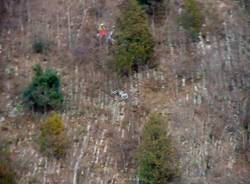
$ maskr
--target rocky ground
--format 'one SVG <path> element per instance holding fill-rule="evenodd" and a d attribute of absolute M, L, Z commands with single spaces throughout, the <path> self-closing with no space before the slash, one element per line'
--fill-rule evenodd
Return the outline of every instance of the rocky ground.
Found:
<path fill-rule="evenodd" d="M 83 184 L 125 184 L 135 182 L 135 164 L 134 155 L 139 139 L 140 132 L 150 112 L 160 112 L 167 115 L 170 119 L 169 128 L 177 149 L 181 162 L 181 177 L 174 183 L 183 184 L 213 184 L 218 183 L 247 184 L 250 176 L 249 133 L 249 119 L 248 115 L 250 100 L 249 94 L 250 80 L 249 20 L 243 12 L 233 1 L 227 0 L 201 2 L 204 7 L 210 7 L 207 11 L 208 20 L 206 25 L 207 33 L 206 37 L 201 37 L 200 42 L 195 44 L 188 41 L 183 31 L 177 24 L 175 20 L 179 10 L 181 1 L 170 1 L 170 10 L 166 18 L 159 26 L 151 20 L 152 29 L 157 43 L 155 55 L 158 66 L 153 69 L 143 69 L 127 79 L 121 79 L 109 71 L 106 65 L 110 55 L 107 45 L 99 46 L 95 37 L 98 24 L 103 21 L 112 27 L 119 13 L 120 1 L 108 0 L 73 0 L 69 1 L 59 0 L 31 0 L 20 0 L 19 4 L 6 15 L 2 21 L 0 44 L 1 78 L 1 110 L 0 118 L 1 136 L 8 140 L 11 150 L 11 156 L 15 162 L 17 172 L 20 176 L 19 184 L 26 184 L 32 181 L 38 183 Z M 32 77 L 32 66 L 36 63 L 40 63 L 43 67 L 50 66 L 55 67 L 61 75 L 65 102 L 62 116 L 71 143 L 65 160 L 50 160 L 40 154 L 37 142 L 40 126 L 45 116 L 28 112 L 20 108 L 19 96 L 23 88 Z M 32 42 L 35 36 L 39 36 L 51 46 L 45 54 L 32 54 Z M 129 97 L 128 101 L 122 101 L 109 95 L 113 89 L 122 89 L 128 93 Z M 208 16 L 212 13 L 217 16 Z"/>

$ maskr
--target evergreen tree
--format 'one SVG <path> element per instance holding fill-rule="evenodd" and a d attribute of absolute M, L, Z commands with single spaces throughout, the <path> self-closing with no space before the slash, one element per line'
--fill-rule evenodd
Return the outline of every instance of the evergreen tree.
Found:
<path fill-rule="evenodd" d="M 33 109 L 37 111 L 44 111 L 53 109 L 57 109 L 62 106 L 63 98 L 60 87 L 60 79 L 57 73 L 54 69 L 49 68 L 44 71 L 42 69 L 40 65 L 35 65 L 33 69 L 35 74 L 31 82 L 28 86 L 23 92 L 22 97 L 23 101 L 28 107 Z"/>
<path fill-rule="evenodd" d="M 157 8 L 158 6 L 163 4 L 164 0 L 138 0 L 138 2 L 142 5 L 146 6 L 147 10 L 153 10 L 151 9 L 153 8 Z M 152 11 L 148 12 L 150 13 Z"/>
<path fill-rule="evenodd" d="M 161 3 L 165 0 L 138 0 L 141 4 L 152 5 L 156 3 Z"/>
<path fill-rule="evenodd" d="M 138 165 L 139 163 L 138 175 L 143 184 L 166 184 L 170 182 L 174 178 L 178 175 L 178 162 L 176 156 L 175 150 L 173 146 L 170 138 L 167 134 L 166 128 L 166 121 L 161 116 L 155 114 L 155 115 L 151 116 L 150 120 L 146 124 L 144 128 L 141 140 L 138 151 Z"/>
<path fill-rule="evenodd" d="M 241 3 L 248 13 L 250 13 L 250 1 L 248 0 L 242 0 L 242 2 Z"/>
<path fill-rule="evenodd" d="M 187 31 L 191 36 L 193 40 L 197 40 L 202 27 L 203 21 L 203 16 L 196 1 L 197 0 L 185 0 L 184 9 L 180 17 L 180 22 L 181 24 Z"/>
<path fill-rule="evenodd" d="M 163 3 L 169 0 L 138 0 L 139 4 L 143 5 L 145 7 L 146 11 L 149 15 L 158 14 L 159 14 L 159 11 L 163 11 L 161 13 L 166 10 L 165 9 L 166 4 Z"/>
<path fill-rule="evenodd" d="M 120 17 L 117 22 L 117 30 L 115 36 L 116 41 L 115 54 L 116 64 L 116 68 L 118 72 L 123 74 L 125 73 L 129 73 L 132 69 L 142 65 L 146 65 L 152 56 L 154 49 L 154 44 L 152 36 L 149 31 L 145 15 L 143 11 L 136 0 L 128 0 L 125 5 L 124 9 L 123 9 Z"/>

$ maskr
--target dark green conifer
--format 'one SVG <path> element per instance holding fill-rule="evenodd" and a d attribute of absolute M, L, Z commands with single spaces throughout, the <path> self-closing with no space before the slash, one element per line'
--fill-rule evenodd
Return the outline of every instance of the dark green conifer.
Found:
<path fill-rule="evenodd" d="M 115 52 L 116 68 L 120 74 L 129 73 L 135 68 L 144 65 L 148 64 L 148 62 L 151 58 L 153 54 L 154 48 L 154 42 L 152 36 L 149 31 L 146 17 L 143 11 L 136 0 L 128 0 L 125 5 L 122 11 L 121 16 L 118 20 L 116 28 L 117 28 L 115 36 L 116 42 Z"/>
<path fill-rule="evenodd" d="M 51 68 L 49 68 L 44 71 L 42 69 L 40 65 L 35 65 L 33 69 L 34 71 L 34 75 L 32 80 L 28 86 L 25 89 L 22 94 L 22 98 L 25 105 L 32 109 L 36 111 L 41 111 L 43 112 L 47 110 L 57 109 L 61 107 L 63 100 L 63 96 L 61 92 L 60 79 L 60 78 L 55 70 Z"/>
<path fill-rule="evenodd" d="M 154 113 L 146 124 L 144 128 L 141 140 L 138 151 L 138 175 L 143 184 L 166 184 L 173 180 L 179 173 L 179 166 L 175 150 L 173 146 L 173 142 L 167 133 L 166 119 L 165 121 L 162 117 Z"/>
<path fill-rule="evenodd" d="M 180 22 L 184 29 L 189 33 L 193 40 L 197 40 L 200 32 L 201 32 L 203 21 L 203 16 L 196 0 L 185 0 L 184 8 L 182 13 L 180 17 Z"/>

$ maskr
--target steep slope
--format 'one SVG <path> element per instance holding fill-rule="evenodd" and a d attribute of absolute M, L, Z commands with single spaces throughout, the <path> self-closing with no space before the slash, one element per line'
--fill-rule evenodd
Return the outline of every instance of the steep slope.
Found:
<path fill-rule="evenodd" d="M 182 1 L 169 1 L 167 16 L 159 25 L 151 19 L 152 31 L 157 42 L 155 53 L 159 65 L 153 69 L 144 69 L 124 80 L 112 73 L 107 66 L 110 55 L 107 45 L 99 46 L 96 37 L 96 31 L 99 23 L 104 21 L 111 28 L 119 14 L 119 7 L 122 1 L 108 0 L 73 0 L 69 1 L 57 0 L 19 0 L 16 5 L 2 21 L 0 44 L 1 78 L 1 91 L 0 103 L 2 108 L 0 116 L 1 136 L 10 143 L 12 159 L 15 163 L 19 178 L 18 183 L 23 184 L 33 181 L 40 183 L 58 183 L 62 184 L 93 183 L 99 184 L 114 183 L 125 184 L 133 182 L 136 168 L 134 157 L 141 129 L 150 112 L 160 112 L 164 114 L 169 114 L 171 118 L 170 131 L 175 141 L 181 162 L 181 177 L 177 179 L 176 183 L 210 183 L 247 184 L 250 176 L 249 123 L 249 96 L 250 76 L 249 71 L 250 47 L 249 18 L 239 6 L 232 0 L 215 0 L 199 1 L 206 16 L 206 24 L 203 29 L 204 35 L 200 37 L 200 41 L 195 43 L 191 41 L 186 33 L 178 24 L 178 17 L 182 7 Z M 65 96 L 65 107 L 62 115 L 71 143 L 65 160 L 50 160 L 42 155 L 39 151 L 37 140 L 40 124 L 44 120 L 44 116 L 19 109 L 19 94 L 32 75 L 32 67 L 34 63 L 39 63 L 43 66 L 52 66 L 56 68 L 62 77 L 63 89 Z M 32 44 L 35 37 L 39 37 L 43 42 L 50 44 L 50 48 L 43 54 L 36 54 L 32 52 Z M 129 95 L 129 101 L 123 102 L 110 96 L 111 90 L 123 88 Z"/>

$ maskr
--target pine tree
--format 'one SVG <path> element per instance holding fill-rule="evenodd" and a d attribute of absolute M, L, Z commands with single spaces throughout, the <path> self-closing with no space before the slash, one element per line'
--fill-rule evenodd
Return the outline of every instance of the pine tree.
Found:
<path fill-rule="evenodd" d="M 138 171 L 138 175 L 143 184 L 166 184 L 173 180 L 178 174 L 178 163 L 174 147 L 170 137 L 167 134 L 166 121 L 160 116 L 156 114 L 151 116 L 150 120 L 145 125 L 142 136 L 138 151 L 138 164 L 139 168 Z"/>
<path fill-rule="evenodd" d="M 166 15 L 169 2 L 169 0 L 137 0 L 141 6 L 145 9 L 145 11 L 150 17 L 154 24 L 162 25 L 162 24 L 165 19 L 165 15 Z"/>
<path fill-rule="evenodd" d="M 184 9 L 180 17 L 180 22 L 181 24 L 191 36 L 193 40 L 197 40 L 198 38 L 198 36 L 201 31 L 202 26 L 203 22 L 203 16 L 199 8 L 198 4 L 196 0 L 185 0 Z"/>
<path fill-rule="evenodd" d="M 248 0 L 242 0 L 243 7 L 245 8 L 248 13 L 250 13 L 250 1 Z"/>
<path fill-rule="evenodd" d="M 132 70 L 132 68 L 148 64 L 148 60 L 149 61 L 153 54 L 154 48 L 154 44 L 152 36 L 149 31 L 146 17 L 143 11 L 136 0 L 128 0 L 123 10 L 122 11 L 121 16 L 118 20 L 116 25 L 117 29 L 115 36 L 116 42 L 115 52 L 116 66 L 118 73 L 130 73 Z"/>
<path fill-rule="evenodd" d="M 163 3 L 165 1 L 163 0 L 138 0 L 139 3 L 148 7 L 157 7 L 157 5 L 159 5 Z"/>
<path fill-rule="evenodd" d="M 164 0 L 138 0 L 139 4 L 143 5 L 144 7 L 145 5 L 146 11 L 147 13 L 151 15 L 155 12 L 154 11 L 164 10 L 166 8 L 162 8 L 164 7 Z"/>
<path fill-rule="evenodd" d="M 23 92 L 22 97 L 24 104 L 28 106 L 28 107 L 37 111 L 41 111 L 43 112 L 47 110 L 57 109 L 61 107 L 63 100 L 63 98 L 60 87 L 60 79 L 57 73 L 54 69 L 50 68 L 49 68 L 44 71 L 42 69 L 40 65 L 35 65 L 33 69 L 34 71 L 34 76 L 32 80 L 28 86 L 27 86 Z"/>

